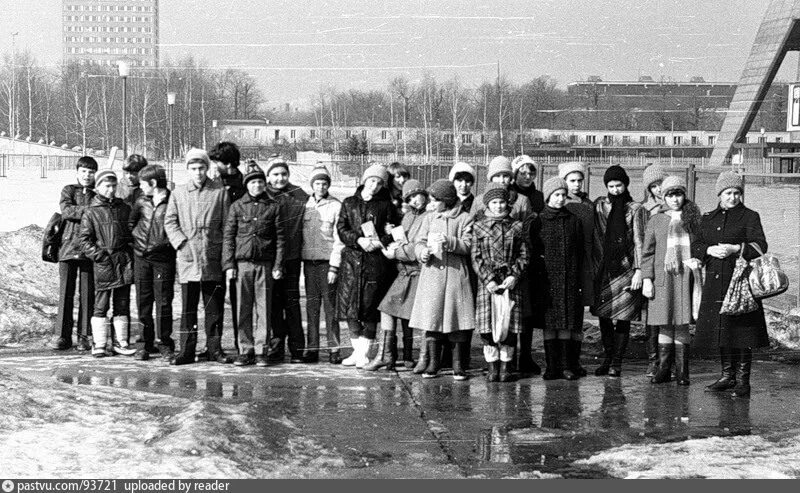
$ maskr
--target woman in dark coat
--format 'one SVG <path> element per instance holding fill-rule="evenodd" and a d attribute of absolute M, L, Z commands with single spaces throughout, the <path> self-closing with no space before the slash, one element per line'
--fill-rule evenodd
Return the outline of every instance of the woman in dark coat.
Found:
<path fill-rule="evenodd" d="M 396 210 L 391 201 L 388 190 L 384 188 L 387 178 L 386 168 L 376 164 L 367 169 L 355 194 L 344 199 L 337 227 L 340 239 L 344 243 L 339 274 L 339 285 L 337 291 L 337 317 L 348 322 L 354 353 L 341 364 L 361 368 L 369 362 L 368 353 L 376 335 L 377 324 L 380 320 L 379 305 L 392 283 L 396 274 L 395 266 L 381 253 L 381 249 L 392 242 L 392 236 L 384 231 L 387 224 L 399 224 Z M 364 232 L 366 223 L 371 223 L 373 231 Z"/>
<path fill-rule="evenodd" d="M 751 243 L 757 244 L 763 253 L 767 251 L 767 243 L 758 213 L 744 206 L 742 199 L 744 185 L 742 177 L 732 172 L 722 172 L 718 178 L 715 190 L 720 198 L 719 207 L 703 216 L 697 241 L 692 244 L 692 256 L 703 260 L 706 271 L 694 345 L 705 350 L 719 346 L 723 375 L 706 389 L 709 391 L 731 391 L 734 397 L 747 397 L 750 393 L 750 376 L 753 348 L 767 347 L 769 343 L 763 309 L 760 302 L 757 311 L 737 316 L 719 315 L 721 305 L 730 284 L 737 257 L 741 255 L 748 261 L 759 255 Z"/>

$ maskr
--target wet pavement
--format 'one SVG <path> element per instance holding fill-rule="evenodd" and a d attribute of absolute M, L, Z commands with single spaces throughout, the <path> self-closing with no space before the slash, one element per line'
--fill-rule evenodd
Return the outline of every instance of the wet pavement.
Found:
<path fill-rule="evenodd" d="M 651 385 L 644 375 L 645 361 L 626 361 L 622 378 L 588 376 L 578 381 L 544 381 L 539 377 L 522 378 L 512 383 L 486 383 L 478 354 L 474 354 L 470 380 L 456 383 L 446 370 L 439 378 L 426 380 L 406 372 L 365 372 L 324 363 L 243 368 L 204 363 L 175 368 L 158 361 L 140 362 L 120 357 L 95 360 L 87 356 L 38 353 L 0 356 L 0 370 L 19 374 L 32 381 L 64 386 L 113 387 L 129 389 L 146 401 L 148 395 L 173 396 L 191 401 L 247 404 L 256 420 L 283 420 L 291 423 L 291 432 L 310 438 L 341 455 L 348 477 L 525 477 L 552 474 L 564 477 L 609 477 L 604 468 L 574 463 L 601 451 L 628 444 L 658 444 L 712 436 L 760 435 L 766 438 L 800 428 L 800 367 L 770 362 L 755 362 L 752 398 L 747 400 L 703 392 L 705 386 L 717 377 L 717 364 L 712 361 L 692 361 L 692 385 L 684 388 L 671 384 Z M 280 448 L 288 436 L 263 436 L 265 447 Z M 332 470 L 320 474 L 342 475 Z"/>

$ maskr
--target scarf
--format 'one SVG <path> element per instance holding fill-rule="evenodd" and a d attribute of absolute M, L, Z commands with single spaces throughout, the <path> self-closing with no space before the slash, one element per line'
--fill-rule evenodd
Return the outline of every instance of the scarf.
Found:
<path fill-rule="evenodd" d="M 603 245 L 604 255 L 603 263 L 605 268 L 608 273 L 614 275 L 622 273 L 626 270 L 623 261 L 630 256 L 630 247 L 628 239 L 628 228 L 626 220 L 626 204 L 632 201 L 632 198 L 627 190 L 619 195 L 607 195 L 612 206 L 607 221 L 607 225 L 605 233 Z"/>
<path fill-rule="evenodd" d="M 682 211 L 671 211 L 664 211 L 671 219 L 668 228 L 666 243 L 666 251 L 664 259 L 664 269 L 667 274 L 675 275 L 679 275 L 683 273 L 683 262 L 691 257 L 689 234 L 686 232 L 682 218 Z"/>

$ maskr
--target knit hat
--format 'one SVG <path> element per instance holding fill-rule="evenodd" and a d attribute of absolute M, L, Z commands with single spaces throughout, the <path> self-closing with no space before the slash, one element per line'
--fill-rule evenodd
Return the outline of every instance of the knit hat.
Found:
<path fill-rule="evenodd" d="M 287 161 L 283 158 L 279 156 L 273 156 L 268 160 L 267 164 L 267 168 L 265 174 L 268 175 L 274 168 L 281 167 L 285 168 L 289 173 L 289 167 Z"/>
<path fill-rule="evenodd" d="M 542 191 L 544 198 L 545 202 L 547 202 L 552 194 L 556 191 L 560 189 L 569 190 L 566 181 L 562 178 L 557 176 L 550 178 L 544 182 Z"/>
<path fill-rule="evenodd" d="M 185 154 L 185 163 L 187 167 L 191 162 L 196 161 L 202 161 L 206 166 L 210 166 L 210 159 L 206 151 L 202 149 L 196 148 L 192 148 Z"/>
<path fill-rule="evenodd" d="M 617 165 L 613 165 L 608 168 L 605 173 L 603 179 L 605 186 L 611 181 L 619 181 L 623 183 L 626 187 L 630 185 L 630 179 L 625 170 L 621 166 Z"/>
<path fill-rule="evenodd" d="M 447 208 L 451 208 L 458 200 L 457 193 L 455 187 L 451 181 L 444 179 L 439 179 L 429 186 L 428 191 L 429 195 L 438 200 L 444 202 Z"/>
<path fill-rule="evenodd" d="M 654 183 L 659 181 L 663 181 L 667 176 L 667 172 L 661 165 L 655 164 L 651 164 L 644 169 L 643 176 L 643 184 L 645 190 L 649 190 L 650 186 Z"/>
<path fill-rule="evenodd" d="M 385 183 L 388 181 L 388 173 L 387 169 L 384 165 L 376 163 L 368 167 L 364 173 L 362 177 L 361 184 L 365 183 L 368 178 L 372 177 L 376 177 L 380 179 Z"/>
<path fill-rule="evenodd" d="M 402 191 L 402 195 L 403 201 L 407 201 L 413 196 L 419 193 L 423 193 L 427 196 L 428 192 L 424 189 L 419 181 L 414 179 L 409 179 L 403 184 Z"/>
<path fill-rule="evenodd" d="M 501 199 L 508 202 L 509 198 L 509 192 L 506 186 L 499 183 L 495 183 L 489 182 L 486 186 L 482 199 L 485 206 L 487 206 L 491 200 L 497 199 Z"/>
<path fill-rule="evenodd" d="M 311 174 L 310 183 L 312 186 L 314 182 L 318 180 L 326 180 L 330 186 L 331 181 L 331 177 L 326 167 L 322 166 L 318 166 L 313 168 Z"/>
<path fill-rule="evenodd" d="M 729 188 L 738 188 L 743 194 L 744 190 L 744 184 L 742 176 L 741 176 L 734 172 L 730 171 L 721 172 L 717 179 L 715 187 L 716 194 L 719 196 L 723 191 Z"/>
<path fill-rule="evenodd" d="M 662 193 L 665 197 L 670 191 L 681 190 L 685 195 L 687 191 L 686 181 L 682 176 L 676 175 L 669 175 L 663 179 L 661 187 Z"/>
<path fill-rule="evenodd" d="M 581 173 L 584 178 L 586 177 L 586 173 L 587 171 L 586 166 L 583 162 L 575 161 L 571 161 L 558 164 L 558 176 L 564 180 L 570 173 L 577 172 Z"/>
<path fill-rule="evenodd" d="M 516 175 L 520 168 L 526 164 L 530 164 L 535 172 L 537 167 L 535 167 L 536 163 L 530 156 L 526 155 L 517 156 L 511 163 L 513 174 Z"/>
<path fill-rule="evenodd" d="M 513 172 L 510 160 L 503 156 L 498 156 L 493 158 L 488 167 L 487 177 L 487 181 L 491 181 L 494 176 L 501 173 L 507 173 L 513 176 Z"/>
<path fill-rule="evenodd" d="M 448 179 L 453 182 L 457 173 L 463 172 L 468 173 L 472 176 L 474 183 L 476 175 L 475 169 L 469 164 L 464 162 L 456 162 L 449 172 Z"/>
<path fill-rule="evenodd" d="M 250 163 L 252 164 L 248 164 L 247 170 L 243 179 L 243 185 L 246 186 L 250 180 L 257 179 L 261 179 L 266 181 L 266 177 L 261 167 L 254 163 Z"/>
<path fill-rule="evenodd" d="M 107 180 L 112 180 L 117 181 L 117 177 L 114 171 L 110 169 L 104 169 L 96 173 L 95 178 L 95 186 L 98 186 L 102 181 Z"/>

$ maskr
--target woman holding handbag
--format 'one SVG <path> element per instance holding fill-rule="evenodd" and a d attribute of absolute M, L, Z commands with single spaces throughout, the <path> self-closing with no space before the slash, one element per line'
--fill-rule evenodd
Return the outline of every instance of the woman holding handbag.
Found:
<path fill-rule="evenodd" d="M 707 391 L 719 392 L 728 391 L 735 397 L 748 397 L 750 393 L 750 378 L 753 349 L 769 345 L 763 309 L 759 301 L 755 311 L 738 315 L 721 315 L 720 310 L 732 279 L 738 256 L 748 261 L 760 255 L 750 243 L 756 243 L 763 253 L 767 251 L 767 243 L 758 213 L 744 206 L 742 200 L 744 185 L 742 177 L 733 172 L 723 172 L 718 177 L 715 189 L 720 201 L 717 208 L 703 215 L 697 239 L 691 246 L 692 256 L 703 260 L 706 267 L 706 275 L 697 324 L 697 330 L 694 343 L 697 348 L 719 347 L 723 374 L 717 381 L 707 387 Z"/>

